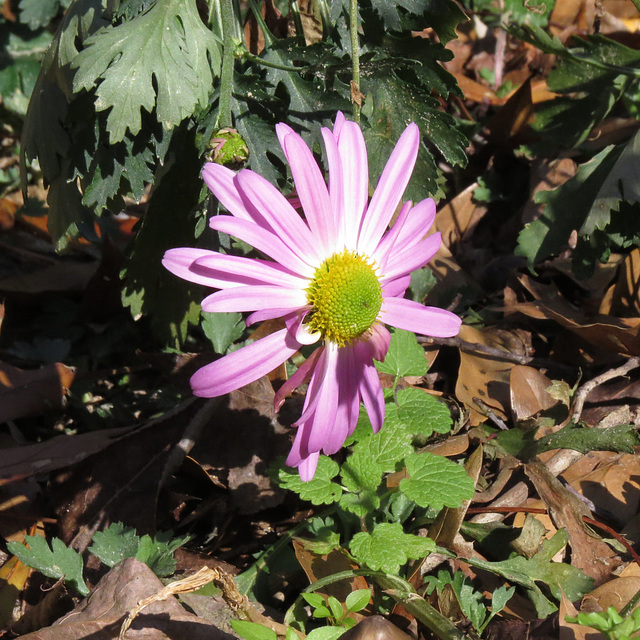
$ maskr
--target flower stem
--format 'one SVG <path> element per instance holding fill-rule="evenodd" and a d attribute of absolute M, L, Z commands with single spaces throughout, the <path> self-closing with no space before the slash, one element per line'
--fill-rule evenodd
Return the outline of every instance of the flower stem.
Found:
<path fill-rule="evenodd" d="M 218 110 L 217 125 L 218 128 L 230 127 L 233 125 L 231 111 L 231 102 L 233 87 L 234 58 L 235 44 L 233 36 L 235 18 L 232 0 L 221 0 L 221 7 L 223 35 L 223 52 L 221 73 L 220 80 L 220 93 Z"/>
<path fill-rule="evenodd" d="M 360 56 L 358 32 L 358 0 L 350 0 L 350 22 L 349 26 L 350 30 L 352 55 L 352 70 L 351 97 L 353 108 L 354 119 L 358 124 L 360 121 L 360 78 Z"/>

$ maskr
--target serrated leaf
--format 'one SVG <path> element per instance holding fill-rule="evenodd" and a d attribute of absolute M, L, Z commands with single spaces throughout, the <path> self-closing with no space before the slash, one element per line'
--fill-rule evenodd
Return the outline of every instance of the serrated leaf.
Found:
<path fill-rule="evenodd" d="M 406 388 L 397 393 L 398 409 L 398 417 L 407 428 L 411 434 L 426 437 L 430 436 L 433 432 L 446 433 L 450 431 L 452 426 L 452 418 L 448 407 L 444 402 L 418 388 Z"/>
<path fill-rule="evenodd" d="M 357 493 L 343 493 L 340 499 L 339 504 L 340 508 L 361 518 L 363 518 L 372 513 L 375 513 L 379 508 L 381 503 L 380 498 L 375 490 L 365 488 Z"/>
<path fill-rule="evenodd" d="M 277 640 L 277 634 L 271 629 L 262 625 L 244 620 L 231 619 L 230 622 L 232 628 L 239 636 L 248 640 Z"/>
<path fill-rule="evenodd" d="M 49 24 L 59 11 L 61 4 L 60 0 L 20 0 L 18 7 L 19 11 L 19 20 L 22 24 L 26 24 L 33 30 L 49 26 Z"/>
<path fill-rule="evenodd" d="M 539 218 L 525 226 L 518 236 L 518 245 L 514 253 L 527 258 L 530 268 L 541 260 L 562 249 L 568 243 L 571 232 L 582 227 L 593 205 L 598 192 L 621 154 L 623 148 L 608 146 L 589 161 L 581 165 L 576 175 L 560 187 L 552 191 L 541 191 L 536 194 L 535 201 L 546 205 Z"/>
<path fill-rule="evenodd" d="M 308 132 L 312 126 L 317 130 L 320 125 L 329 125 L 338 110 L 350 111 L 350 102 L 345 98 L 346 92 L 342 95 L 333 86 L 334 75 L 329 70 L 330 66 L 341 62 L 326 43 L 317 43 L 310 46 L 300 47 L 296 38 L 288 38 L 273 42 L 264 50 L 262 55 L 265 61 L 282 68 L 267 66 L 265 71 L 268 81 L 276 88 L 280 84 L 285 87 L 289 97 L 287 116 L 290 123 L 298 126 L 303 136 L 309 141 Z M 314 74 L 303 75 L 305 70 L 295 71 L 302 65 L 314 65 Z M 323 72 L 323 67 L 327 67 L 327 73 Z"/>
<path fill-rule="evenodd" d="M 242 314 L 235 312 L 203 312 L 201 314 L 201 327 L 206 336 L 211 342 L 216 353 L 220 354 L 224 354 L 231 345 L 242 336 L 246 326 Z"/>
<path fill-rule="evenodd" d="M 89 590 L 83 578 L 83 563 L 82 556 L 76 551 L 68 547 L 58 538 L 53 538 L 50 548 L 47 542 L 43 537 L 26 535 L 25 540 L 26 545 L 15 541 L 7 543 L 8 550 L 26 565 L 38 570 L 45 576 L 56 579 L 63 578 L 72 584 L 81 595 L 85 596 L 89 595 Z"/>
<path fill-rule="evenodd" d="M 535 448 L 538 453 L 555 449 L 570 449 L 585 453 L 592 451 L 608 451 L 634 453 L 634 447 L 640 445 L 640 436 L 635 425 L 629 424 L 623 424 L 605 428 L 581 428 L 569 424 L 560 430 L 535 442 Z"/>
<path fill-rule="evenodd" d="M 207 102 L 220 66 L 220 45 L 202 22 L 194 1 L 158 0 L 152 7 L 128 22 L 105 28 L 85 41 L 85 48 L 72 63 L 77 70 L 74 80 L 74 91 L 96 89 L 96 111 L 111 109 L 107 121 L 110 143 L 114 143 L 123 139 L 126 132 L 138 133 L 142 126 L 141 109 L 151 112 L 155 108 L 158 121 L 170 129 L 192 115 L 197 106 L 204 106 Z"/>
<path fill-rule="evenodd" d="M 363 110 L 372 126 L 363 130 L 368 150 L 370 177 L 379 176 L 398 139 L 408 123 L 413 121 L 418 125 L 422 137 L 427 140 L 452 164 L 465 165 L 467 161 L 465 150 L 467 143 L 465 136 L 458 130 L 455 120 L 449 115 L 439 111 L 439 102 L 424 89 L 408 83 L 392 72 L 387 74 L 363 79 L 361 88 L 368 98 Z M 430 196 L 439 197 L 439 184 L 440 174 L 432 152 L 421 143 L 419 154 L 404 199 L 416 202 Z"/>
<path fill-rule="evenodd" d="M 281 487 L 294 491 L 304 500 L 309 500 L 313 505 L 326 504 L 331 504 L 339 500 L 343 490 L 337 483 L 330 481 L 339 473 L 339 465 L 327 456 L 320 455 L 316 472 L 313 479 L 307 482 L 301 480 L 297 471 L 286 468 L 280 469 L 278 473 L 278 479 Z"/>
<path fill-rule="evenodd" d="M 373 570 L 379 570 L 396 575 L 402 566 L 410 559 L 416 559 L 423 558 L 435 549 L 435 542 L 429 538 L 421 537 L 404 533 L 401 525 L 397 523 L 383 523 L 376 525 L 372 533 L 360 532 L 353 536 L 349 549 L 359 562 L 365 564 Z"/>
<path fill-rule="evenodd" d="M 399 329 L 394 329 L 391 333 L 391 340 L 389 350 L 383 362 L 375 361 L 375 364 L 378 371 L 399 377 L 408 376 L 421 376 L 425 375 L 428 369 L 428 364 L 426 359 L 424 350 L 418 343 L 415 335 L 411 332 Z"/>
<path fill-rule="evenodd" d="M 411 454 L 404 459 L 409 477 L 401 480 L 399 487 L 406 496 L 420 506 L 432 508 L 439 511 L 445 506 L 452 508 L 458 508 L 463 501 L 473 497 L 475 487 L 473 482 L 466 473 L 464 467 L 443 457 L 427 452 Z"/>
<path fill-rule="evenodd" d="M 185 338 L 188 326 L 198 322 L 200 315 L 199 300 L 203 297 L 202 288 L 191 285 L 171 274 L 160 266 L 165 250 L 179 246 L 194 246 L 195 221 L 187 213 L 196 206 L 201 187 L 199 161 L 196 155 L 192 132 L 185 134 L 181 128 L 173 134 L 170 149 L 167 155 L 167 169 L 155 187 L 146 212 L 131 247 L 131 251 L 123 273 L 124 285 L 122 293 L 123 305 L 129 307 L 134 319 L 146 314 L 150 319 L 152 329 L 158 338 L 173 346 L 179 346 Z"/>
<path fill-rule="evenodd" d="M 377 434 L 373 434 L 357 443 L 354 447 L 352 455 L 348 457 L 341 469 L 343 487 L 354 493 L 364 491 L 374 492 L 380 484 L 383 474 L 395 471 L 398 463 L 407 455 L 413 451 L 411 444 L 411 436 L 398 417 L 397 407 L 390 403 L 386 408 L 386 415 L 384 425 Z"/>
<path fill-rule="evenodd" d="M 517 555 L 500 562 L 490 562 L 474 558 L 473 565 L 498 574 L 510 582 L 524 586 L 536 608 L 539 617 L 544 618 L 558 609 L 543 593 L 536 583 L 541 582 L 546 584 L 554 598 L 561 600 L 563 592 L 569 601 L 576 601 L 593 588 L 593 579 L 587 576 L 579 569 L 567 563 L 557 563 L 550 559 L 568 543 L 568 532 L 564 529 L 560 529 L 551 539 L 543 541 L 540 551 L 530 559 Z"/>
<path fill-rule="evenodd" d="M 140 539 L 134 528 L 126 527 L 121 522 L 112 524 L 103 531 L 96 532 L 92 539 L 92 545 L 88 550 L 100 559 L 106 566 L 112 567 L 125 558 L 135 557 L 140 544 Z"/>

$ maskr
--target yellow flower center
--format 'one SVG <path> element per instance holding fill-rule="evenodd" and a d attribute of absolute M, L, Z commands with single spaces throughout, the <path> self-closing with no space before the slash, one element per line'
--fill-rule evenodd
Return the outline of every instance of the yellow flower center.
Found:
<path fill-rule="evenodd" d="M 309 314 L 307 327 L 312 333 L 319 332 L 324 340 L 328 340 L 342 346 L 359 337 L 371 327 L 380 312 L 382 301 L 382 290 L 374 269 L 365 256 L 346 250 L 329 257 L 316 271 L 313 279 L 306 291 L 309 304 L 313 307 Z"/>

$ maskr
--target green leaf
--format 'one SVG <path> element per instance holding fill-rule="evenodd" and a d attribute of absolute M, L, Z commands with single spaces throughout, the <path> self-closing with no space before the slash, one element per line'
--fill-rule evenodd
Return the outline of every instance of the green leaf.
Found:
<path fill-rule="evenodd" d="M 272 630 L 262 625 L 244 620 L 231 619 L 230 622 L 232 628 L 239 636 L 248 640 L 277 640 L 277 634 Z"/>
<path fill-rule="evenodd" d="M 465 150 L 468 141 L 459 130 L 453 117 L 439 110 L 439 102 L 426 91 L 403 80 L 394 72 L 363 79 L 361 87 L 367 98 L 363 111 L 372 126 L 363 130 L 368 150 L 370 177 L 379 176 L 398 139 L 406 127 L 406 123 L 413 121 L 418 125 L 421 135 L 452 164 L 464 166 L 467 161 Z M 438 196 L 440 175 L 433 153 L 422 144 L 404 199 L 416 202 L 430 196 Z"/>
<path fill-rule="evenodd" d="M 216 353 L 220 354 L 224 354 L 231 345 L 242 336 L 246 326 L 242 314 L 235 312 L 224 313 L 206 312 L 201 312 L 201 326 L 206 336 L 211 342 Z"/>
<path fill-rule="evenodd" d="M 84 596 L 89 595 L 89 590 L 83 578 L 83 563 L 82 556 L 75 550 L 68 547 L 58 538 L 53 538 L 50 548 L 47 542 L 43 537 L 26 535 L 25 544 L 15 541 L 7 543 L 8 550 L 19 559 L 22 563 L 39 571 L 45 576 L 55 579 L 63 578 L 72 584 L 79 593 Z"/>
<path fill-rule="evenodd" d="M 330 626 L 314 629 L 306 636 L 306 640 L 336 640 L 348 630 L 345 628 Z"/>
<path fill-rule="evenodd" d="M 552 562 L 552 558 L 568 543 L 568 532 L 564 529 L 560 529 L 551 539 L 543 541 L 540 551 L 530 559 L 516 555 L 504 561 L 498 562 L 490 562 L 477 559 L 472 560 L 471 565 L 496 573 L 512 583 L 520 584 L 525 588 L 537 611 L 539 617 L 544 618 L 558 609 L 544 594 L 536 582 L 542 582 L 546 584 L 554 598 L 560 600 L 563 592 L 570 601 L 576 601 L 593 588 L 593 580 L 585 575 L 581 570 L 566 563 Z"/>
<path fill-rule="evenodd" d="M 343 486 L 348 490 L 355 493 L 363 491 L 375 491 L 381 482 L 383 473 L 394 472 L 398 463 L 407 455 L 413 451 L 410 434 L 398 418 L 398 411 L 396 405 L 390 404 L 386 406 L 386 418 L 383 426 L 377 434 L 373 434 L 357 443 L 354 447 L 352 455 L 348 457 L 341 469 Z"/>
<path fill-rule="evenodd" d="M 353 537 L 349 547 L 351 552 L 359 562 L 365 564 L 371 569 L 384 571 L 395 575 L 399 573 L 400 567 L 410 559 L 417 559 L 425 557 L 435 549 L 435 543 L 431 539 L 404 533 L 402 526 L 398 523 L 380 523 L 374 528 L 373 533 L 360 532 Z"/>
<path fill-rule="evenodd" d="M 196 154 L 192 131 L 188 132 L 179 129 L 173 134 L 164 173 L 161 180 L 157 181 L 146 212 L 131 247 L 131 251 L 123 273 L 124 285 L 122 295 L 123 305 L 129 307 L 134 319 L 146 315 L 150 318 L 151 328 L 158 338 L 176 347 L 184 341 L 189 324 L 195 324 L 200 318 L 200 308 L 197 302 L 202 296 L 202 289 L 185 282 L 161 267 L 161 260 L 166 250 L 179 246 L 193 246 L 195 221 L 187 213 L 196 206 L 201 187 L 199 159 Z"/>
<path fill-rule="evenodd" d="M 507 603 L 515 593 L 515 587 L 507 587 L 506 585 L 502 585 L 494 591 L 492 595 L 491 606 L 491 615 L 492 617 L 503 610 Z"/>
<path fill-rule="evenodd" d="M 95 533 L 92 539 L 92 545 L 88 550 L 93 554 L 98 557 L 100 561 L 110 567 L 114 566 L 123 559 L 136 556 L 140 542 L 140 538 L 134 528 L 126 527 L 121 522 L 112 524 L 103 531 L 99 531 Z"/>
<path fill-rule="evenodd" d="M 103 29 L 85 41 L 85 48 L 72 63 L 77 70 L 74 80 L 74 92 L 96 90 L 96 111 L 111 109 L 107 121 L 110 143 L 122 141 L 126 132 L 138 133 L 142 127 L 141 108 L 151 113 L 155 106 L 158 121 L 170 129 L 194 113 L 197 106 L 206 106 L 213 86 L 214 75 L 218 74 L 220 66 L 220 45 L 201 20 L 194 0 L 158 0 L 150 9 L 127 22 Z"/>
<path fill-rule="evenodd" d="M 267 66 L 265 70 L 267 79 L 278 91 L 278 85 L 284 87 L 289 97 L 287 113 L 287 121 L 301 130 L 302 135 L 309 141 L 308 131 L 312 128 L 318 130 L 320 124 L 327 125 L 334 119 L 336 110 L 350 111 L 350 104 L 346 97 L 347 91 L 340 92 L 334 88 L 334 75 L 329 67 L 342 61 L 334 55 L 333 48 L 326 43 L 321 42 L 308 46 L 300 47 L 297 38 L 289 38 L 271 42 L 262 53 L 263 60 L 275 66 Z M 305 67 L 314 66 L 313 71 L 305 72 Z"/>
<path fill-rule="evenodd" d="M 20 0 L 18 7 L 19 11 L 19 21 L 23 24 L 27 24 L 31 30 L 35 30 L 49 26 L 50 22 L 57 14 L 60 9 L 61 4 L 60 0 Z"/>
<path fill-rule="evenodd" d="M 394 329 L 391 333 L 391 340 L 389 350 L 383 362 L 374 361 L 378 371 L 399 377 L 408 376 L 421 376 L 425 375 L 428 369 L 428 365 L 423 348 L 418 343 L 415 335 L 411 332 L 399 329 Z"/>
<path fill-rule="evenodd" d="M 450 431 L 452 426 L 452 420 L 448 405 L 420 389 L 411 387 L 397 392 L 398 410 L 398 418 L 404 424 L 411 434 L 426 438 L 435 432 L 440 433 L 446 433 Z"/>
<path fill-rule="evenodd" d="M 333 596 L 329 596 L 327 602 L 332 615 L 335 620 L 340 620 L 344 614 L 343 605 Z"/>
<path fill-rule="evenodd" d="M 316 472 L 313 479 L 307 482 L 301 480 L 296 469 L 281 468 L 278 472 L 278 479 L 280 486 L 298 493 L 301 499 L 310 501 L 313 505 L 331 504 L 339 500 L 343 489 L 336 483 L 331 481 L 339 472 L 338 464 L 326 456 L 320 455 Z"/>
<path fill-rule="evenodd" d="M 345 601 L 345 604 L 347 608 L 347 612 L 358 612 L 364 609 L 369 603 L 373 594 L 370 589 L 359 589 L 348 594 Z"/>
<path fill-rule="evenodd" d="M 411 454 L 404 459 L 409 477 L 400 481 L 400 491 L 420 506 L 440 510 L 445 506 L 452 508 L 458 508 L 463 501 L 472 498 L 474 493 L 474 484 L 462 466 L 443 457 L 427 452 Z"/>
<path fill-rule="evenodd" d="M 560 430 L 536 441 L 536 451 L 540 453 L 555 449 L 570 449 L 585 453 L 592 451 L 608 451 L 634 453 L 634 447 L 640 444 L 640 438 L 636 426 L 629 424 L 623 424 L 605 428 L 582 428 L 569 424 Z"/>
<path fill-rule="evenodd" d="M 302 592 L 301 596 L 309 605 L 315 609 L 318 609 L 326 606 L 326 601 L 324 596 L 318 593 L 312 593 Z"/>
<path fill-rule="evenodd" d="M 570 235 L 573 231 L 582 227 L 606 178 L 611 172 L 622 151 L 620 147 L 608 146 L 587 163 L 581 165 L 576 175 L 554 191 L 539 191 L 534 198 L 537 203 L 546 205 L 540 217 L 532 223 L 527 224 L 518 236 L 518 245 L 514 253 L 527 258 L 530 267 L 552 254 L 557 253 L 568 244 Z"/>

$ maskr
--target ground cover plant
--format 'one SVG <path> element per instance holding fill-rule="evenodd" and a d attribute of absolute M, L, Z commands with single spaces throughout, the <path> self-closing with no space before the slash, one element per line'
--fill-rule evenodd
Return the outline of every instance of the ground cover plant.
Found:
<path fill-rule="evenodd" d="M 332 640 L 336 638 L 631 638 L 640 635 L 638 396 L 640 302 L 639 151 L 640 12 L 636 1 L 350 0 L 4 0 L 0 25 L 0 634 L 42 639 L 133 636 Z"/>

